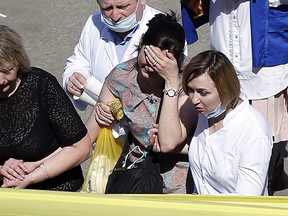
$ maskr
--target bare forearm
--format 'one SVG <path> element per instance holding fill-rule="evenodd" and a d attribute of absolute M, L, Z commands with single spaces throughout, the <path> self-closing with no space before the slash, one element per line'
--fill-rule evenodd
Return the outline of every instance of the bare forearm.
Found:
<path fill-rule="evenodd" d="M 62 148 L 60 146 L 59 148 L 49 155 L 44 158 L 40 160 L 35 162 L 36 164 L 36 169 L 38 167 L 47 160 L 48 160 L 52 157 L 56 155 L 57 153 L 61 151 Z"/>
<path fill-rule="evenodd" d="M 183 142 L 185 138 L 185 134 L 183 134 L 181 126 L 181 122 L 178 109 L 179 105 L 179 96 L 170 97 L 166 94 L 164 94 L 163 99 L 159 122 L 158 135 L 158 137 L 162 152 L 172 151 L 176 146 Z M 166 82 L 165 88 L 166 90 L 171 89 L 172 89 L 178 92 L 179 90 L 179 82 L 174 81 L 176 82 L 170 82 L 168 85 Z"/>
<path fill-rule="evenodd" d="M 61 149 L 54 154 L 49 157 L 36 169 L 27 176 L 25 180 L 29 181 L 29 184 L 34 184 L 43 181 L 48 178 L 53 178 L 66 171 L 73 168 L 81 163 L 89 157 L 91 149 L 91 140 L 88 133 L 83 139 L 74 145 L 65 147 Z"/>
<path fill-rule="evenodd" d="M 0 173 L 0 179 L 1 181 L 3 177 Z M 0 165 L 0 172 L 1 174 L 2 165 Z"/>
<path fill-rule="evenodd" d="M 171 97 L 164 95 L 161 113 L 159 122 L 158 133 L 158 138 L 161 152 L 172 152 L 170 151 L 179 152 L 183 152 L 187 153 L 187 149 L 185 149 L 185 143 L 187 143 L 188 136 L 192 136 L 193 131 L 192 130 L 196 124 L 197 120 L 198 114 L 192 102 L 189 97 L 182 92 L 178 97 Z M 174 86 L 170 88 L 176 88 L 176 83 L 172 85 L 171 82 L 167 87 Z"/>
<path fill-rule="evenodd" d="M 100 132 L 100 127 L 95 119 L 95 110 L 94 108 L 90 115 L 86 123 L 85 124 L 86 127 L 88 131 L 88 133 L 92 142 L 95 142 L 98 136 L 99 130 Z"/>
<path fill-rule="evenodd" d="M 90 115 L 85 125 L 88 130 L 89 135 L 92 141 L 95 142 L 98 136 L 98 134 L 100 130 L 100 125 L 104 126 L 108 126 L 106 125 L 110 123 L 105 120 L 106 119 L 111 117 L 108 116 L 112 115 L 110 111 L 108 105 L 108 110 L 104 110 L 103 108 L 102 112 L 99 109 L 98 111 L 98 115 L 96 112 L 97 105 L 96 105 Z M 98 101 L 106 105 L 115 100 L 115 98 L 106 85 L 104 84 L 101 90 Z M 105 114 L 103 114 L 104 111 Z M 106 113 L 110 112 L 109 113 L 109 114 Z M 105 123 L 105 124 L 103 123 L 104 121 Z"/>

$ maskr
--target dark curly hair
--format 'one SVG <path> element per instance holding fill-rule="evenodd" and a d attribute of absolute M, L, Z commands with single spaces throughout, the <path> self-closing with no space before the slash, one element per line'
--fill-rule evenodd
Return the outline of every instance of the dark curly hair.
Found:
<path fill-rule="evenodd" d="M 162 50 L 167 50 L 174 55 L 178 62 L 178 66 L 181 57 L 183 54 L 185 43 L 185 34 L 182 25 L 178 22 L 179 18 L 177 18 L 176 13 L 171 10 L 169 15 L 168 13 L 162 14 L 158 14 L 153 17 L 148 23 L 148 29 L 144 35 L 143 34 L 142 40 L 139 47 L 140 49 L 144 45 L 152 45 L 158 47 Z"/>

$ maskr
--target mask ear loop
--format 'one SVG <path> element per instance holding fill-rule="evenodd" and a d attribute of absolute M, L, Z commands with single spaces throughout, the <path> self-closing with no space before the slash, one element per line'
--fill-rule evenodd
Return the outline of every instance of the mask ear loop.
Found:
<path fill-rule="evenodd" d="M 137 162 L 141 160 L 145 157 L 146 157 L 146 153 L 147 155 L 146 151 L 145 153 L 141 150 L 139 146 L 136 146 L 130 150 L 125 157 L 124 164 L 123 162 L 122 168 L 125 168 L 126 166 L 127 160 L 129 155 L 136 149 L 142 154 L 142 156 L 136 160 L 130 165 L 126 168 L 129 169 L 133 168 L 133 167 Z"/>

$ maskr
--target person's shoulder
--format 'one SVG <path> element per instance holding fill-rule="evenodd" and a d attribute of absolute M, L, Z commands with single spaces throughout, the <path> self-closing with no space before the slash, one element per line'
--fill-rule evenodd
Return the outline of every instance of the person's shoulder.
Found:
<path fill-rule="evenodd" d="M 86 23 L 85 28 L 91 29 L 88 31 L 102 31 L 105 27 L 106 29 L 105 25 L 101 20 L 101 11 L 99 10 L 97 10 L 93 12 L 89 17 Z"/>
<path fill-rule="evenodd" d="M 245 122 L 247 130 L 251 130 L 251 131 L 254 135 L 258 134 L 259 135 L 264 133 L 265 134 L 270 134 L 270 128 L 267 119 L 255 108 L 247 102 L 245 102 L 249 104 L 247 104 L 247 109 L 243 110 L 245 111 L 245 117 L 243 115 L 243 120 L 245 119 Z"/>
<path fill-rule="evenodd" d="M 250 117 L 254 119 L 254 120 L 258 122 L 262 125 L 267 125 L 269 128 L 268 124 L 267 119 L 255 108 L 251 105 L 249 105 Z"/>
<path fill-rule="evenodd" d="M 51 77 L 55 78 L 55 76 L 45 70 L 41 68 L 35 67 L 31 67 L 31 69 L 30 73 L 36 76 L 41 77 L 49 77 L 53 78 Z"/>
<path fill-rule="evenodd" d="M 146 5 L 144 11 L 144 13 L 150 13 L 151 15 L 153 14 L 156 15 L 154 14 L 164 13 L 155 8 L 150 6 L 147 4 Z"/>
<path fill-rule="evenodd" d="M 92 13 L 92 14 L 89 18 L 90 22 L 92 22 L 94 26 L 96 26 L 98 28 L 101 26 L 105 26 L 105 25 L 101 20 L 101 11 L 99 10 L 97 10 Z"/>
<path fill-rule="evenodd" d="M 37 79 L 38 81 L 38 83 L 42 83 L 42 85 L 45 80 L 51 82 L 51 81 L 54 82 L 58 82 L 56 77 L 52 74 L 41 68 L 35 67 L 31 67 L 31 69 L 29 73 L 27 74 L 29 78 Z"/>
<path fill-rule="evenodd" d="M 135 75 L 136 74 L 135 69 L 137 66 L 137 58 L 134 58 L 121 63 L 120 63 L 113 68 L 113 69 L 106 78 L 106 80 L 112 81 L 115 82 L 124 82 L 128 80 L 126 79 L 133 79 L 133 78 Z"/>
<path fill-rule="evenodd" d="M 267 142 L 261 142 L 261 145 L 265 145 L 263 144 L 265 143 L 269 145 L 272 145 L 273 141 L 272 140 L 272 133 L 268 122 L 266 118 L 257 110 L 253 106 L 249 104 L 248 109 L 246 113 L 246 118 L 243 118 L 244 122 L 243 125 L 238 125 L 238 128 L 242 127 L 242 134 L 245 134 L 246 138 L 249 139 L 256 140 L 261 138 L 261 141 L 264 137 Z M 249 144 L 250 145 L 248 140 L 247 144 Z M 255 145 L 257 142 L 255 143 L 254 141 Z"/>
<path fill-rule="evenodd" d="M 162 13 L 162 12 L 146 4 L 144 9 L 143 14 L 141 21 L 140 26 L 145 29 L 148 28 L 147 24 L 149 20 L 150 20 L 157 14 Z"/>
<path fill-rule="evenodd" d="M 93 20 L 94 19 L 99 19 L 100 21 L 101 17 L 101 11 L 99 10 L 94 11 L 92 14 L 91 14 L 89 18 Z"/>
<path fill-rule="evenodd" d="M 127 61 L 121 63 L 116 66 L 109 74 L 105 79 L 105 83 L 112 93 L 113 92 L 119 94 L 119 92 L 123 91 L 123 89 L 127 88 L 129 89 L 134 87 L 131 86 L 135 86 L 135 83 L 137 79 L 137 73 L 138 73 L 136 68 L 137 66 L 137 58 L 134 58 Z"/>
<path fill-rule="evenodd" d="M 92 26 L 95 20 L 99 19 L 100 21 L 100 10 L 97 10 L 95 11 L 91 14 L 89 16 L 86 21 L 84 28 L 87 28 L 88 26 Z"/>
<path fill-rule="evenodd" d="M 123 74 L 128 74 L 132 72 L 137 66 L 137 58 L 134 58 L 130 59 L 117 65 L 115 68 L 117 71 L 117 69 L 121 70 Z"/>

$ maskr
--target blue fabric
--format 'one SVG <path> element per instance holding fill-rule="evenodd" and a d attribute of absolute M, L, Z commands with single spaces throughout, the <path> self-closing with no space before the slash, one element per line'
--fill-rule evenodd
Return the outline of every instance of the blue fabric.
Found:
<path fill-rule="evenodd" d="M 209 22 L 209 18 L 208 11 L 205 11 L 203 15 L 199 17 L 195 18 L 194 17 L 194 12 L 190 9 L 183 3 L 181 3 L 181 7 L 182 23 L 183 27 L 184 27 L 187 44 L 192 44 L 198 40 L 198 35 L 196 29 L 202 25 Z M 209 6 L 210 5 L 207 5 L 207 9 Z"/>
<path fill-rule="evenodd" d="M 182 23 L 183 26 L 185 31 L 185 34 L 187 42 L 188 45 L 193 43 L 197 41 L 198 39 L 197 31 L 196 30 L 193 22 L 189 14 L 191 11 L 187 8 L 182 5 L 181 5 Z"/>
<path fill-rule="evenodd" d="M 251 8 L 251 23 L 252 43 L 253 67 L 268 66 L 274 66 L 283 64 L 288 63 L 288 5 L 283 5 L 276 8 L 269 7 L 268 0 L 250 0 Z"/>

